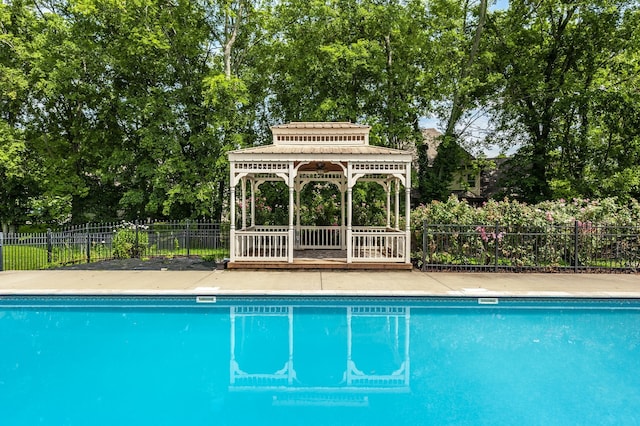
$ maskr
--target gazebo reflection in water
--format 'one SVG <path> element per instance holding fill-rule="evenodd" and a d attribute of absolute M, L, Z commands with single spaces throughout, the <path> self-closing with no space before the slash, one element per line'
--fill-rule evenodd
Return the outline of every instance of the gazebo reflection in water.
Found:
<path fill-rule="evenodd" d="M 410 358 L 409 354 L 410 308 L 402 306 L 356 305 L 322 307 L 303 305 L 250 305 L 230 307 L 231 341 L 229 391 L 267 394 L 275 405 L 320 405 L 351 406 L 368 405 L 370 394 L 405 393 L 410 392 Z"/>

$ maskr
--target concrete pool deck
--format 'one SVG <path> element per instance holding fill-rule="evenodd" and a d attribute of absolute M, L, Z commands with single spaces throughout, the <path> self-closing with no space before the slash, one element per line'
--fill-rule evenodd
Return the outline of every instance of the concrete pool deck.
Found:
<path fill-rule="evenodd" d="M 334 271 L 107 271 L 53 271 L 10 271 L 0 272 L 0 295 L 224 295 L 262 296 L 266 295 L 343 296 L 420 296 L 453 297 L 540 297 L 623 298 L 640 298 L 640 274 L 560 274 L 512 273 L 425 273 L 417 271 L 378 271 L 374 272 Z"/>

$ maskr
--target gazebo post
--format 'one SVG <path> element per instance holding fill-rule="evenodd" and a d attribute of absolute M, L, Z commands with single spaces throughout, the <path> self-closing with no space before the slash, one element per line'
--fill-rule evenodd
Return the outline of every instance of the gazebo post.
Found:
<path fill-rule="evenodd" d="M 341 245 L 341 249 L 346 249 L 347 245 L 346 245 L 345 222 L 345 184 L 343 183 L 340 188 L 341 196 L 341 218 L 340 233 Z"/>
<path fill-rule="evenodd" d="M 352 165 L 349 161 L 347 169 L 347 202 L 346 206 L 347 208 L 347 225 L 346 232 L 347 254 L 347 263 L 352 263 L 353 258 L 352 253 L 352 200 Z"/>
<path fill-rule="evenodd" d="M 301 191 L 302 189 L 300 180 L 297 176 L 296 178 L 296 182 L 295 186 L 296 194 L 296 204 L 295 208 L 296 212 L 296 235 L 300 238 L 301 216 L 300 212 L 301 202 Z"/>
<path fill-rule="evenodd" d="M 395 178 L 394 182 L 395 192 L 395 229 L 399 231 L 399 193 L 400 189 L 399 184 L 399 179 Z"/>
<path fill-rule="evenodd" d="M 289 165 L 288 181 L 289 193 L 289 227 L 288 246 L 287 244 L 288 252 L 288 263 L 293 263 L 294 245 L 294 197 L 295 175 L 294 162 L 290 160 Z"/>
<path fill-rule="evenodd" d="M 386 194 L 386 228 L 390 228 L 391 203 L 391 195 L 390 197 L 391 189 L 391 181 L 387 180 L 388 181 L 384 183 L 384 186 Z M 397 198 L 396 199 L 396 204 L 397 202 Z M 397 196 L 397 192 L 396 195 Z"/>
<path fill-rule="evenodd" d="M 232 161 L 230 166 L 231 170 L 230 195 L 231 199 L 230 208 L 230 261 L 234 263 L 236 254 L 235 251 L 235 222 L 236 218 L 235 205 L 236 202 L 235 197 L 235 165 Z"/>
<path fill-rule="evenodd" d="M 405 179 L 405 244 L 405 263 L 411 263 L 411 233 L 410 212 L 411 208 L 410 204 L 411 200 L 411 171 L 408 166 Z"/>
<path fill-rule="evenodd" d="M 241 188 L 242 198 L 242 230 L 246 229 L 246 215 L 247 211 L 246 206 L 246 177 L 242 177 L 244 178 L 241 178 L 241 182 L 242 190 Z"/>
<path fill-rule="evenodd" d="M 255 179 L 250 180 L 251 188 L 251 227 L 254 228 L 256 224 L 255 221 L 255 201 L 256 183 Z"/>

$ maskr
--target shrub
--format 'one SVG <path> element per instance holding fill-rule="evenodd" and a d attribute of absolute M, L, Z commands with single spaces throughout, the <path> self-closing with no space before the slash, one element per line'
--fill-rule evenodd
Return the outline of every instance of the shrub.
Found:
<path fill-rule="evenodd" d="M 633 199 L 627 203 L 620 203 L 615 197 L 598 200 L 582 199 L 575 198 L 569 201 L 562 199 L 551 201 L 546 201 L 532 205 L 506 198 L 500 201 L 490 200 L 479 207 L 474 207 L 452 195 L 446 202 L 434 201 L 426 205 L 421 205 L 412 211 L 412 228 L 421 230 L 424 220 L 429 224 L 467 225 L 493 225 L 498 223 L 502 226 L 530 226 L 569 225 L 577 221 L 581 223 L 591 223 L 601 225 L 636 226 L 640 221 L 640 203 Z"/>
<path fill-rule="evenodd" d="M 581 199 L 544 201 L 533 205 L 512 200 L 491 200 L 476 208 L 452 196 L 445 202 L 435 202 L 417 207 L 412 214 L 412 245 L 418 251 L 413 256 L 421 256 L 423 223 L 433 228 L 428 235 L 427 247 L 431 262 L 453 262 L 457 264 L 470 264 L 468 259 L 460 259 L 459 256 L 466 256 L 482 264 L 490 264 L 506 259 L 510 264 L 518 266 L 553 265 L 585 264 L 592 262 L 612 261 L 637 263 L 638 242 L 636 237 L 640 220 L 640 204 L 635 200 L 621 202 L 614 197 L 599 200 Z M 608 226 L 631 227 L 626 230 L 622 228 L 609 229 Z M 580 246 L 576 252 L 573 247 L 574 242 Z M 499 249 L 498 259 L 494 254 Z M 436 225 L 450 225 L 445 228 Z"/>
<path fill-rule="evenodd" d="M 113 241 L 113 251 L 114 257 L 122 259 L 139 257 L 145 253 L 149 243 L 148 234 L 144 230 L 146 227 L 129 223 L 127 223 L 115 230 L 115 235 Z"/>

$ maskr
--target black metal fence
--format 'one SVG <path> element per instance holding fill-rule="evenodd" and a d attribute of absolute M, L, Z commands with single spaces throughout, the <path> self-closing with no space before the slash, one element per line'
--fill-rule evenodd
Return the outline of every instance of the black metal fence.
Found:
<path fill-rule="evenodd" d="M 423 223 L 423 229 L 414 229 L 414 264 L 423 271 L 498 271 L 640 272 L 640 226 L 607 226 L 577 222 L 567 226 L 552 225 L 544 227 L 504 226 L 499 224 L 485 225 L 438 225 Z M 217 263 L 229 257 L 229 225 L 206 222 L 182 221 L 178 222 L 162 222 L 89 224 L 40 233 L 0 233 L 0 270 L 40 269 L 78 263 L 86 263 L 117 258 L 136 257 L 199 256 Z"/>
<path fill-rule="evenodd" d="M 422 249 L 418 254 L 418 266 L 424 271 L 515 271 L 616 272 L 640 272 L 640 226 L 631 227 L 621 226 L 604 226 L 576 221 L 572 225 L 537 227 L 490 225 L 435 225 L 424 223 L 422 233 Z"/>
<path fill-rule="evenodd" d="M 42 233 L 16 233 L 0 234 L 0 270 L 25 270 L 40 269 L 79 263 L 86 263 L 117 258 L 139 257 L 199 256 L 218 263 L 229 256 L 229 230 L 227 225 L 207 222 L 191 221 L 180 222 L 148 222 L 97 224 L 90 224 L 69 227 L 54 231 L 50 230 Z"/>

